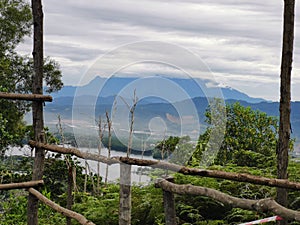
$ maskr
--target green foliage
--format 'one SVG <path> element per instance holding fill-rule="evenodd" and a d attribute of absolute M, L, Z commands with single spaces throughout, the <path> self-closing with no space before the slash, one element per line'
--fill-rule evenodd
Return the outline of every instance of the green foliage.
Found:
<path fill-rule="evenodd" d="M 18 191 L 10 191 L 9 193 L 9 197 L 5 199 L 2 199 L 1 204 L 2 211 L 0 214 L 0 220 L 1 224 L 5 225 L 16 224 L 26 224 L 26 215 L 27 201 L 24 191 L 23 193 Z"/>
<path fill-rule="evenodd" d="M 228 223 L 234 223 L 247 222 L 259 219 L 262 216 L 258 217 L 257 218 L 257 213 L 252 211 L 235 208 L 233 208 L 227 215 L 224 219 L 228 221 Z"/>
<path fill-rule="evenodd" d="M 163 206 L 162 192 L 161 190 L 156 188 L 152 185 L 141 187 L 137 186 L 133 186 L 132 189 L 132 203 L 133 207 L 132 212 L 132 223 L 133 225 L 137 225 L 141 224 L 148 225 L 159 224 L 159 221 L 164 221 Z"/>
<path fill-rule="evenodd" d="M 24 37 L 28 36 L 31 32 L 32 19 L 31 12 L 31 8 L 27 1 L 21 0 L 0 0 L 0 31 L 1 35 L 0 48 L 0 91 L 4 92 L 21 93 L 31 93 L 32 87 L 33 61 L 31 57 L 21 56 L 15 50 L 18 44 L 23 41 Z M 11 136 L 5 142 L 1 141 L 0 144 L 0 150 L 2 155 L 8 145 L 20 144 L 20 142 L 24 136 L 24 127 L 23 116 L 29 109 L 30 103 L 23 101 L 15 101 L 0 99 L 0 111 L 2 115 L 0 124 L 6 124 L 6 132 Z M 61 72 L 57 63 L 49 58 L 46 58 L 44 62 L 44 75 L 45 83 L 47 87 L 46 91 L 51 92 L 60 90 L 62 88 L 63 84 L 61 80 Z"/>
<path fill-rule="evenodd" d="M 235 209 L 221 203 L 210 198 L 202 196 L 194 196 L 185 195 L 176 197 L 177 208 L 176 209 L 177 215 L 182 223 L 193 224 L 233 224 L 243 221 L 250 221 L 268 216 L 272 216 L 267 214 L 260 214 L 255 212 L 244 210 Z M 248 199 L 258 199 L 271 197 L 275 197 L 276 189 L 265 186 L 251 184 L 247 183 L 237 182 L 220 179 L 208 178 L 204 177 L 188 176 L 181 174 L 175 174 L 175 182 L 179 184 L 190 184 L 214 189 L 230 195 L 236 197 Z M 259 176 L 274 177 L 275 168 L 271 169 L 267 168 L 243 167 L 232 164 L 228 164 L 225 166 L 215 165 L 207 168 L 211 170 L 220 170 L 228 172 L 242 173 L 246 173 Z M 199 220 L 195 221 L 189 217 L 190 213 L 195 217 L 201 218 L 201 223 Z M 178 207 L 179 204 L 182 207 Z"/>
<path fill-rule="evenodd" d="M 167 140 L 163 140 L 158 143 L 153 151 L 153 158 L 158 159 L 163 159 L 168 158 L 175 149 L 177 144 L 179 143 L 180 138 L 175 136 L 176 137 L 170 136 Z"/>
<path fill-rule="evenodd" d="M 7 130 L 7 120 L 4 118 L 3 117 L 1 113 L 0 114 L 0 149 L 5 149 L 9 144 L 10 143 L 15 139 L 15 136 L 11 134 L 10 135 L 8 131 Z"/>
<path fill-rule="evenodd" d="M 240 166 L 261 167 L 261 168 L 274 166 L 276 157 L 278 121 L 276 118 L 268 116 L 267 114 L 259 111 L 255 111 L 248 107 L 245 108 L 238 103 L 233 103 L 235 104 L 226 106 L 227 123 L 226 130 L 223 142 L 215 159 L 216 164 L 224 165 L 228 163 L 233 163 Z M 200 162 L 203 153 L 208 147 L 208 142 L 211 132 L 211 128 L 208 128 L 204 134 L 200 135 L 194 156 L 191 161 L 191 164 L 195 166 Z M 210 110 L 206 112 L 207 120 L 210 124 L 211 120 Z"/>
<path fill-rule="evenodd" d="M 9 191 L 9 196 L 1 200 L 0 207 L 0 224 L 3 225 L 12 225 L 10 224 L 27 225 L 27 192 L 18 190 L 13 191 Z M 66 223 L 65 217 L 51 209 L 51 208 L 43 204 L 39 204 L 39 224 L 51 225 L 62 224 Z M 42 193 L 49 198 L 51 197 L 48 191 Z"/>
<path fill-rule="evenodd" d="M 59 139 L 50 132 L 48 127 L 44 127 L 45 137 L 45 142 L 49 144 L 57 144 L 59 143 Z M 29 140 L 34 140 L 34 135 L 33 126 L 31 125 L 29 125 L 24 128 L 25 136 L 23 140 L 23 142 L 28 143 Z"/>
<path fill-rule="evenodd" d="M 102 194 L 98 196 L 92 196 L 88 194 L 76 194 L 75 203 L 72 209 L 84 215 L 88 219 L 92 221 L 98 225 L 106 224 L 110 225 L 114 225 L 118 224 L 119 193 L 119 185 L 113 184 L 109 184 L 106 188 L 102 189 Z M 162 193 L 160 189 L 157 189 L 152 186 L 139 187 L 137 186 L 132 186 L 132 225 L 137 225 L 141 224 L 148 225 L 159 224 L 159 221 L 163 222 L 164 215 L 163 214 L 163 210 Z"/>
<path fill-rule="evenodd" d="M 96 224 L 105 224 L 109 225 L 118 224 L 118 203 L 119 205 L 117 193 L 111 192 L 110 192 L 106 195 L 101 196 L 103 197 L 97 197 L 82 193 L 83 194 L 76 194 L 75 204 L 73 205 L 72 209 L 75 211 L 79 212 L 83 215 L 88 219 L 92 221 Z M 77 224 L 79 223 L 75 223 L 73 224 Z"/>
<path fill-rule="evenodd" d="M 193 145 L 190 141 L 190 137 L 189 136 L 185 136 L 180 138 L 175 148 L 170 157 L 170 162 L 173 163 L 181 165 L 186 165 L 190 159 L 195 149 L 194 144 Z"/>
<path fill-rule="evenodd" d="M 31 20 L 32 16 L 31 14 L 30 5 L 26 2 L 22 0 L 0 0 L 0 34 L 1 32 L 0 41 L 0 50 L 1 54 L 2 54 L 13 49 L 23 40 L 24 36 L 31 34 Z"/>

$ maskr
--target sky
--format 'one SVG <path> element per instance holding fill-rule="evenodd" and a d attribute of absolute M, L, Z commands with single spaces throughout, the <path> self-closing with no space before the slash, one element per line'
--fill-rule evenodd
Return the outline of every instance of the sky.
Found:
<path fill-rule="evenodd" d="M 261 0 L 169 0 L 79 0 L 53 0 L 43 1 L 44 19 L 44 35 L 45 55 L 51 57 L 60 63 L 63 74 L 63 81 L 65 85 L 81 85 L 87 83 L 97 75 L 110 77 L 112 69 L 124 71 L 124 74 L 143 73 L 153 73 L 151 64 L 141 61 L 146 60 L 156 61 L 155 74 L 159 64 L 167 62 L 167 66 L 161 66 L 162 73 L 176 74 L 176 69 L 192 70 L 191 77 L 202 77 L 204 73 L 197 73 L 197 66 L 189 65 L 189 61 L 183 56 L 187 51 L 199 58 L 214 77 L 214 81 L 221 86 L 229 86 L 252 96 L 275 101 L 279 101 L 280 70 L 282 38 L 283 1 Z M 300 14 L 300 3 L 296 7 L 296 18 L 294 60 L 292 75 L 292 101 L 300 100 Z M 21 54 L 30 54 L 32 50 L 32 42 L 29 38 L 18 48 Z M 90 69 L 98 65 L 98 72 L 88 76 Z"/>

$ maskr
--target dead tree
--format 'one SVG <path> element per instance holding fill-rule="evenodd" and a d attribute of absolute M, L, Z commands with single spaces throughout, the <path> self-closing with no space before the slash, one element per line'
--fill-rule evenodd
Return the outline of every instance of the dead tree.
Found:
<path fill-rule="evenodd" d="M 110 158 L 111 156 L 112 139 L 112 120 L 109 116 L 109 114 L 106 110 L 106 116 L 108 131 L 108 153 L 107 157 Z M 106 165 L 105 180 L 105 186 L 107 185 L 108 177 L 108 165 Z"/>
<path fill-rule="evenodd" d="M 131 223 L 131 165 L 121 164 L 120 165 L 120 196 L 119 217 L 119 225 L 130 225 Z M 133 136 L 134 114 L 138 99 L 136 95 L 136 90 L 134 90 L 133 103 L 131 107 L 121 96 L 121 98 L 127 106 L 130 112 L 130 122 L 129 135 L 127 149 L 127 158 L 129 157 L 131 152 L 132 146 Z"/>
<path fill-rule="evenodd" d="M 101 156 L 101 152 L 102 148 L 103 138 L 104 134 L 103 134 L 106 124 L 102 125 L 101 115 L 100 117 L 99 115 L 99 120 L 97 121 L 96 122 L 98 126 L 98 135 L 99 139 L 98 148 L 98 156 Z M 100 172 L 100 163 L 98 160 L 97 165 L 97 191 L 99 195 L 100 192 L 100 177 L 101 179 Z"/>
<path fill-rule="evenodd" d="M 41 0 L 31 0 L 32 7 L 33 21 L 34 30 L 33 39 L 33 52 L 32 52 L 34 63 L 32 94 L 43 94 L 43 15 L 42 4 Z M 43 107 L 43 101 L 34 101 L 32 104 L 33 126 L 35 140 L 44 143 L 44 130 Z M 43 175 L 44 167 L 45 149 L 37 147 L 35 149 L 35 156 L 33 170 L 32 180 L 41 180 Z M 29 194 L 28 200 L 27 215 L 27 221 L 29 225 L 38 225 L 38 200 L 35 195 Z"/>
<path fill-rule="evenodd" d="M 284 17 L 283 38 L 282 49 L 281 70 L 280 79 L 281 77 L 280 98 L 280 115 L 279 134 L 279 138 L 277 150 L 277 177 L 281 179 L 288 179 L 287 169 L 288 165 L 288 156 L 290 140 L 290 134 L 291 130 L 290 117 L 291 105 L 290 107 L 291 95 L 291 76 L 293 56 L 294 32 L 294 22 L 295 0 L 284 0 Z M 277 195 L 276 199 L 279 204 L 286 206 L 287 204 L 287 189 L 277 188 Z M 279 224 L 288 224 L 285 222 L 279 222 Z"/>
<path fill-rule="evenodd" d="M 73 178 L 73 169 L 72 160 L 70 156 L 66 155 L 64 155 L 64 157 L 66 164 L 68 172 L 67 183 L 68 184 L 67 189 L 67 201 L 66 208 L 70 210 L 72 209 L 73 200 L 72 191 L 74 182 L 72 181 L 77 178 Z M 65 139 L 60 115 L 58 115 L 58 123 L 57 125 L 58 131 L 61 137 L 61 143 L 63 146 L 64 148 L 65 143 Z M 72 224 L 70 216 L 66 218 L 66 223 L 67 225 L 71 225 Z"/>

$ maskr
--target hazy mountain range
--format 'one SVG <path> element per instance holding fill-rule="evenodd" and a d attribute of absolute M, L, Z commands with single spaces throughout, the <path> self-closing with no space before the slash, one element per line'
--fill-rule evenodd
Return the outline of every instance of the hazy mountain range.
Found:
<path fill-rule="evenodd" d="M 208 81 L 200 79 L 186 79 L 173 77 L 163 78 L 158 77 L 154 77 L 154 79 L 140 79 L 136 77 L 112 77 L 108 79 L 104 78 L 98 76 L 91 81 L 87 85 L 81 86 L 64 86 L 59 92 L 51 94 L 55 101 L 59 98 L 64 97 L 74 97 L 76 94 L 81 96 L 84 95 L 95 95 L 103 97 L 110 97 L 120 93 L 126 86 L 131 85 L 132 91 L 135 87 L 134 84 L 139 85 L 153 85 L 153 88 L 156 88 L 157 83 L 165 82 L 169 87 L 164 89 L 159 89 L 159 96 L 165 96 L 163 92 L 169 91 L 173 91 L 180 88 L 185 91 L 190 98 L 201 97 L 215 97 L 213 96 L 207 96 L 211 93 L 214 93 L 214 89 L 217 87 L 210 87 L 208 88 L 210 92 L 205 94 L 205 90 L 200 88 L 206 87 Z M 242 100 L 251 103 L 256 103 L 261 102 L 266 100 L 259 98 L 254 98 L 247 95 L 237 90 L 227 87 L 217 88 L 223 92 L 224 99 L 229 99 Z M 170 82 L 178 85 L 178 87 L 170 86 Z M 180 98 L 184 96 L 180 96 L 176 101 L 185 100 Z M 141 80 L 142 81 L 139 83 L 135 81 Z"/>
<path fill-rule="evenodd" d="M 122 126 L 123 123 L 128 125 L 129 117 L 129 110 L 126 104 L 132 105 L 132 90 L 138 88 L 136 92 L 138 97 L 143 87 L 133 85 L 138 78 L 114 77 L 108 80 L 100 77 L 97 77 L 86 85 L 78 87 L 74 86 L 65 86 L 59 93 L 52 94 L 54 101 L 46 104 L 45 109 L 46 125 L 50 126 L 57 123 L 57 114 L 61 115 L 63 121 L 71 127 L 76 127 L 79 120 L 87 120 L 86 115 L 93 115 L 96 119 L 100 114 L 104 119 L 106 110 L 111 113 L 115 110 L 117 115 L 114 125 L 120 130 L 128 130 L 125 124 L 125 129 Z M 197 84 L 203 85 L 203 81 L 200 80 L 196 82 L 191 79 L 169 78 L 168 82 L 176 83 L 176 88 L 184 90 L 190 98 L 184 100 L 184 96 L 179 96 L 178 101 L 169 101 L 163 96 L 170 94 L 171 88 L 166 89 L 159 87 L 161 91 L 159 95 L 154 95 L 144 96 L 138 102 L 135 113 L 135 130 L 146 133 L 150 133 L 156 127 L 168 130 L 170 135 L 175 135 L 181 132 L 193 131 L 195 124 L 201 124 L 201 132 L 205 127 L 205 118 L 204 114 L 208 105 L 206 96 Z M 222 87 L 221 91 L 227 103 L 232 103 L 238 101 L 244 106 L 249 106 L 253 109 L 265 112 L 271 116 L 279 116 L 279 102 L 269 102 L 259 98 L 253 98 L 237 90 L 227 87 Z M 300 102 L 293 102 L 291 118 L 292 121 L 293 137 L 300 138 Z M 124 90 L 131 84 L 131 95 L 126 95 L 117 101 L 117 106 L 113 106 L 116 94 L 125 93 Z M 151 85 L 155 88 L 154 84 L 147 80 L 143 85 Z M 196 118 L 191 116 L 193 112 L 196 112 Z M 78 114 L 76 120 L 74 120 L 74 114 Z M 209 89 L 217 88 L 213 86 Z M 136 85 L 141 85 L 137 82 Z M 175 88 L 174 92 L 178 91 Z"/>

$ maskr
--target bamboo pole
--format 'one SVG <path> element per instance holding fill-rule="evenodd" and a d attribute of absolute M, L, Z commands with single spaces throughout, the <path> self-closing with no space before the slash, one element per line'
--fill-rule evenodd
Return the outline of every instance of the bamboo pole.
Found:
<path fill-rule="evenodd" d="M 52 98 L 50 95 L 34 94 L 24 94 L 12 93 L 0 92 L 0 98 L 5 99 L 18 100 L 35 101 L 43 101 L 52 102 L 53 99 Z"/>

